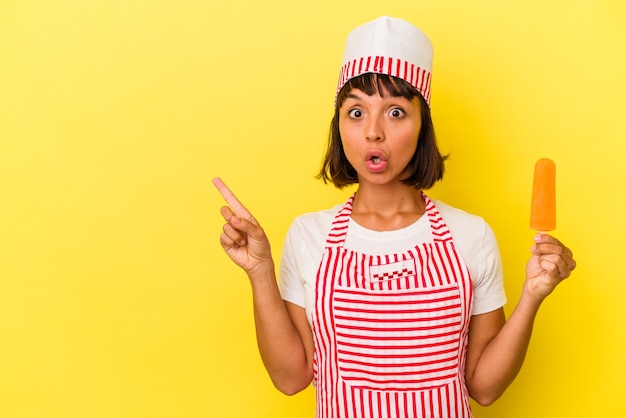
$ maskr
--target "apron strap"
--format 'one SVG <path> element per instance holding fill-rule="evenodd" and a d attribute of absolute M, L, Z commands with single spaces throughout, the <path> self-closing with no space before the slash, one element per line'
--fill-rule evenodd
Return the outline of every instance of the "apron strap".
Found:
<path fill-rule="evenodd" d="M 425 203 L 425 211 L 430 223 L 432 233 L 434 242 L 447 242 L 452 240 L 452 236 L 447 225 L 444 221 L 441 215 L 432 201 L 423 193 L 422 193 Z"/>
<path fill-rule="evenodd" d="M 347 233 L 349 221 L 352 211 L 355 194 L 353 194 L 337 213 L 333 221 L 331 230 L 327 236 L 326 241 L 326 248 L 340 248 L 344 245 Z"/>

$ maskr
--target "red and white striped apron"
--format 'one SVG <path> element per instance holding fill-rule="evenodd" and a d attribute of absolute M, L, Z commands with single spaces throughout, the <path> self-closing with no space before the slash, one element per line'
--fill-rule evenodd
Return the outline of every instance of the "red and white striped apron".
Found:
<path fill-rule="evenodd" d="M 354 196 L 337 213 L 326 241 L 326 247 L 317 275 L 315 311 L 312 322 L 315 342 L 314 366 L 317 403 L 316 418 L 359 418 L 472 417 L 464 377 L 468 330 L 471 315 L 472 285 L 469 271 L 455 247 L 449 230 L 432 201 L 424 195 L 427 217 L 430 223 L 433 239 L 403 253 L 375 256 L 355 252 L 344 248 Z"/>

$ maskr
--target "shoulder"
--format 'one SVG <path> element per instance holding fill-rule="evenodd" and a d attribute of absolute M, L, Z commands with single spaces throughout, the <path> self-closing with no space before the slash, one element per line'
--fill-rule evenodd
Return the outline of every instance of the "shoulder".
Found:
<path fill-rule="evenodd" d="M 500 258 L 498 245 L 495 234 L 489 224 L 480 216 L 472 214 L 439 201 L 433 201 L 440 213 L 444 221 L 448 226 L 453 239 L 457 247 L 465 259 L 476 279 L 486 273 L 492 270 L 499 270 Z"/>
<path fill-rule="evenodd" d="M 295 218 L 288 230 L 284 243 L 280 267 L 280 282 L 284 294 L 290 282 L 296 281 L 304 283 L 315 278 L 315 272 L 324 249 L 326 240 L 336 213 L 340 209 L 340 205 L 329 209 L 304 214 Z"/>
<path fill-rule="evenodd" d="M 485 234 L 491 234 L 491 228 L 482 217 L 465 211 L 461 209 L 451 206 L 441 201 L 436 200 L 432 200 L 445 222 L 448 226 L 455 240 L 457 239 L 468 240 L 483 238 Z"/>
<path fill-rule="evenodd" d="M 325 235 L 330 229 L 335 216 L 341 207 L 341 205 L 338 205 L 331 208 L 319 211 L 306 213 L 298 216 L 295 218 L 290 227 L 290 233 L 295 233 L 306 236 L 311 235 L 316 236 L 321 233 Z"/>
<path fill-rule="evenodd" d="M 331 208 L 319 211 L 311 212 L 300 215 L 296 217 L 289 228 L 285 242 L 285 245 L 292 248 L 292 250 L 306 248 L 306 247 L 322 249 L 327 235 L 331 228 L 335 216 L 341 207 L 341 205 L 337 205 Z"/>

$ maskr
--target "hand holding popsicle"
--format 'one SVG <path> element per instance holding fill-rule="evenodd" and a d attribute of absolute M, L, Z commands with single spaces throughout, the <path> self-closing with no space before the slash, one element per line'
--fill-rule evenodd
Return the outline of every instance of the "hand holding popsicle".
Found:
<path fill-rule="evenodd" d="M 543 300 L 563 280 L 569 276 L 576 266 L 571 250 L 554 237 L 544 233 L 556 229 L 556 189 L 555 185 L 556 169 L 554 161 L 547 158 L 543 158 L 536 161 L 534 174 L 531 207 L 530 228 L 539 232 L 534 239 L 535 244 L 531 250 L 533 254 L 527 265 L 527 274 L 526 289 L 539 300 Z"/>

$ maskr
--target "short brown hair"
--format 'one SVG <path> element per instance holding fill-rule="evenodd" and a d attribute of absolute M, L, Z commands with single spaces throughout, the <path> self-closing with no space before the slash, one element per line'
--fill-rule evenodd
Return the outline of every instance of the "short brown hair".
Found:
<path fill-rule="evenodd" d="M 429 189 L 439 180 L 443 179 L 444 169 L 444 161 L 449 157 L 441 154 L 438 149 L 429 107 L 424 99 L 415 88 L 403 80 L 383 74 L 367 73 L 349 80 L 338 93 L 336 100 L 334 116 L 331 122 L 328 146 L 321 168 L 316 178 L 321 179 L 326 183 L 330 182 L 339 189 L 359 182 L 357 172 L 348 161 L 343 149 L 339 128 L 339 110 L 349 92 L 353 89 L 358 89 L 370 96 L 386 92 L 394 97 L 403 97 L 410 101 L 417 96 L 420 102 L 422 125 L 419 133 L 416 151 L 408 165 L 410 173 L 402 182 L 418 189 Z"/>

